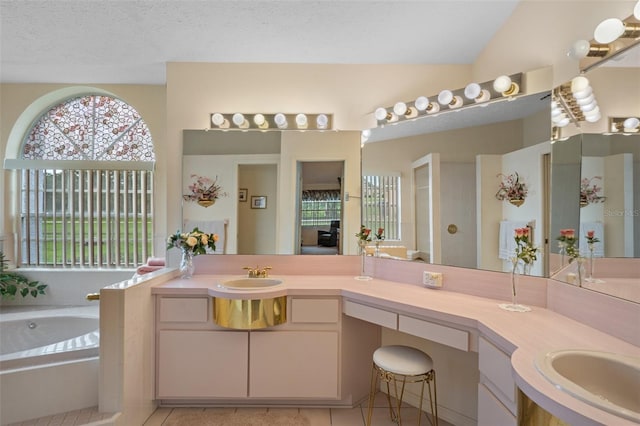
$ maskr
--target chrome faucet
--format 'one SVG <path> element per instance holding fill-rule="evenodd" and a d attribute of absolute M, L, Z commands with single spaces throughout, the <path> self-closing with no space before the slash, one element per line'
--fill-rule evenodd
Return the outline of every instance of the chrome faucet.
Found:
<path fill-rule="evenodd" d="M 248 277 L 251 278 L 267 278 L 268 276 L 268 271 L 273 268 L 269 266 L 268 266 L 261 268 L 258 265 L 254 268 L 248 267 L 244 267 L 243 269 L 248 271 Z"/>

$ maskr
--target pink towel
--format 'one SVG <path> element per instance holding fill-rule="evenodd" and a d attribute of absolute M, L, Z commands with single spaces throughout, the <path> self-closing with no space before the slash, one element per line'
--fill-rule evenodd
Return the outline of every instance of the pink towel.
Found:
<path fill-rule="evenodd" d="M 165 267 L 163 266 L 154 266 L 146 265 L 142 265 L 137 268 L 137 272 L 140 276 L 141 275 L 159 270 Z"/>
<path fill-rule="evenodd" d="M 165 258 L 153 257 L 149 257 L 147 261 L 147 265 L 150 266 L 165 266 Z"/>

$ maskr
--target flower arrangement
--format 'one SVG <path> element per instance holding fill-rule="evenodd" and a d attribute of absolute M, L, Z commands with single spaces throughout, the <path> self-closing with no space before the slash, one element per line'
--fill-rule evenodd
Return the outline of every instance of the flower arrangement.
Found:
<path fill-rule="evenodd" d="M 371 229 L 367 228 L 363 225 L 361 225 L 360 230 L 360 232 L 355 234 L 356 237 L 358 237 L 359 243 L 362 244 L 366 243 L 371 241 Z"/>
<path fill-rule="evenodd" d="M 377 233 L 373 236 L 375 236 L 376 240 L 380 241 L 384 240 L 384 228 L 378 228 Z"/>
<path fill-rule="evenodd" d="M 532 242 L 530 241 L 529 236 L 530 231 L 528 227 L 522 228 L 516 228 L 514 232 L 514 238 L 516 242 L 516 259 L 522 260 L 525 264 L 529 265 L 537 260 L 537 253 L 539 249 L 533 246 Z"/>
<path fill-rule="evenodd" d="M 591 247 L 596 243 L 601 241 L 595 236 L 595 231 L 593 230 L 588 230 L 585 237 L 590 247 Z"/>
<path fill-rule="evenodd" d="M 581 180 L 580 193 L 580 205 L 584 207 L 589 204 L 596 203 L 601 203 L 605 201 L 606 197 L 599 195 L 599 194 L 602 189 L 603 188 L 592 182 L 594 180 L 599 180 L 603 179 L 599 176 L 595 176 L 591 178 L 584 178 Z"/>
<path fill-rule="evenodd" d="M 182 198 L 186 201 L 198 201 L 203 200 L 210 201 L 214 201 L 222 196 L 227 196 L 227 193 L 223 192 L 221 187 L 217 182 L 217 177 L 214 179 L 193 174 L 190 177 L 196 181 L 189 185 L 188 187 L 191 192 L 190 194 L 184 194 Z"/>
<path fill-rule="evenodd" d="M 521 180 L 517 172 L 516 172 L 507 176 L 503 174 L 498 174 L 497 176 L 502 178 L 497 192 L 495 196 L 500 201 L 506 200 L 510 201 L 515 200 L 523 200 L 526 198 L 528 191 L 527 185 Z"/>
<path fill-rule="evenodd" d="M 209 234 L 201 232 L 197 227 L 188 233 L 182 233 L 178 231 L 169 237 L 167 243 L 167 250 L 176 247 L 181 249 L 181 250 L 190 252 L 194 255 L 205 254 L 207 247 L 214 251 L 216 248 L 215 244 L 219 238 L 217 234 Z"/>
<path fill-rule="evenodd" d="M 560 229 L 560 235 L 556 238 L 559 242 L 559 248 L 565 253 L 569 256 L 569 264 L 575 259 L 579 257 L 579 251 L 576 246 L 575 229 Z"/>

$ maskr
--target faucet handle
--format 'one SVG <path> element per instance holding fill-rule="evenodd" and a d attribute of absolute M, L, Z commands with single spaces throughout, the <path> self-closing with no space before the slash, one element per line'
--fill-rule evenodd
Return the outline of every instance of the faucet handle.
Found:
<path fill-rule="evenodd" d="M 272 267 L 268 266 L 262 268 L 262 271 L 260 271 L 261 275 L 265 278 L 268 277 L 268 271 L 272 269 Z"/>
<path fill-rule="evenodd" d="M 247 270 L 248 276 L 250 278 L 255 278 L 255 277 L 257 273 L 257 268 L 255 269 L 251 267 L 243 267 L 244 270 Z"/>

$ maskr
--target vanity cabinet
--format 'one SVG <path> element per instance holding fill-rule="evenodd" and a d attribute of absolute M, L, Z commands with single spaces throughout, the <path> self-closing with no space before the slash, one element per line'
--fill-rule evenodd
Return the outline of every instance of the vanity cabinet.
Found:
<path fill-rule="evenodd" d="M 340 397 L 340 301 L 336 298 L 288 298 L 288 322 L 282 325 L 254 331 L 224 329 L 213 322 L 213 303 L 210 297 L 173 297 L 159 296 L 156 301 L 157 319 L 157 398 L 163 400 L 192 400 L 239 399 L 282 400 L 308 398 L 334 400 Z"/>
<path fill-rule="evenodd" d="M 496 345 L 481 335 L 478 342 L 479 358 L 480 382 L 478 386 L 478 426 L 494 425 L 517 426 L 517 387 L 513 379 L 510 356 Z"/>

